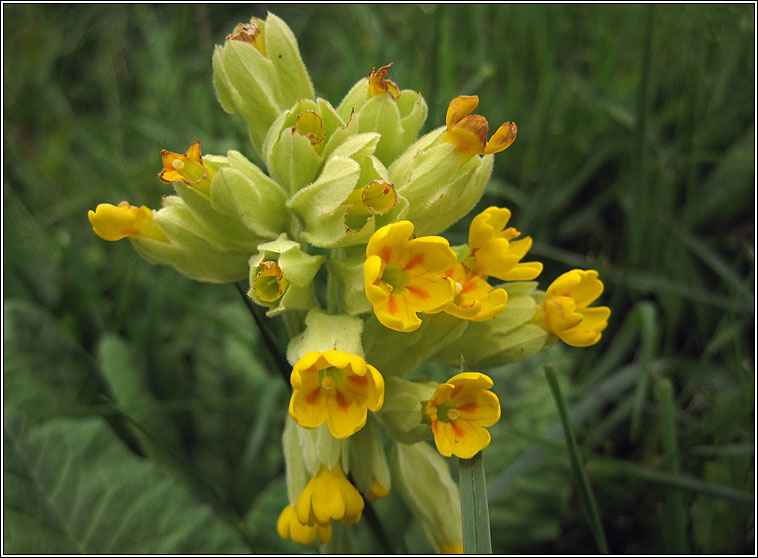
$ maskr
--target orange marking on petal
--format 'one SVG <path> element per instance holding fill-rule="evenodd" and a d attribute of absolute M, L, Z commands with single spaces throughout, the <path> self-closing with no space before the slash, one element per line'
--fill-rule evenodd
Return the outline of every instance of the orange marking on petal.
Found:
<path fill-rule="evenodd" d="M 418 254 L 412 258 L 408 261 L 404 267 L 405 272 L 406 271 L 415 267 L 419 265 L 423 262 L 424 257 L 423 254 Z"/>
<path fill-rule="evenodd" d="M 471 412 L 475 410 L 478 406 L 476 402 L 471 402 L 466 404 L 462 405 L 457 408 L 460 411 L 467 412 Z"/>
<path fill-rule="evenodd" d="M 347 378 L 353 382 L 362 385 L 367 385 L 368 381 L 368 377 L 366 376 L 351 375 L 347 377 Z"/>
<path fill-rule="evenodd" d="M 464 435 L 464 430 L 460 427 L 453 421 L 450 423 L 453 430 L 456 438 L 462 438 Z"/>
<path fill-rule="evenodd" d="M 391 254 L 391 248 L 389 245 L 385 245 L 380 248 L 379 253 L 380 254 L 378 254 L 383 261 L 388 262 L 389 262 Z"/>
<path fill-rule="evenodd" d="M 321 387 L 316 388 L 306 395 L 306 402 L 311 405 L 314 404 L 318 397 L 320 392 Z"/>
<path fill-rule="evenodd" d="M 471 291 L 476 289 L 476 283 L 473 281 L 467 281 L 462 288 L 461 292 L 458 294 L 463 294 Z"/>
<path fill-rule="evenodd" d="M 394 295 L 390 294 L 387 305 L 387 309 L 390 314 L 394 315 L 398 312 L 397 303 L 394 297 Z"/>
<path fill-rule="evenodd" d="M 450 395 L 450 398 L 452 398 L 456 396 L 462 390 L 464 386 L 462 385 L 457 385 L 453 390 Z"/>
<path fill-rule="evenodd" d="M 338 407 L 344 411 L 348 409 L 349 405 L 349 403 L 343 394 L 338 390 L 336 392 L 336 400 Z"/>
<path fill-rule="evenodd" d="M 438 428 L 438 423 L 437 421 L 433 421 L 431 426 L 432 428 L 433 433 L 436 437 Z"/>
<path fill-rule="evenodd" d="M 406 286 L 405 289 L 412 293 L 417 297 L 424 300 L 429 298 L 430 294 L 425 290 L 421 288 L 409 286 Z"/>

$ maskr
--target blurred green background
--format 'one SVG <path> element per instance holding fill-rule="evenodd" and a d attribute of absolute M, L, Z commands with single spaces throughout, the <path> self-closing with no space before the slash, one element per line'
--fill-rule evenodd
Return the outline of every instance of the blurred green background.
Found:
<path fill-rule="evenodd" d="M 102 202 L 157 206 L 171 188 L 157 180 L 161 148 L 182 152 L 198 138 L 205 154 L 237 149 L 253 158 L 241 119 L 225 115 L 214 97 L 210 55 L 237 23 L 273 11 L 293 28 L 318 94 L 336 105 L 352 84 L 378 65 L 395 62 L 389 76 L 402 88 L 421 90 L 430 107 L 424 132 L 443 124 L 448 101 L 458 94 L 476 94 L 492 128 L 509 119 L 520 126 L 515 145 L 496 157 L 495 173 L 480 208 L 495 204 L 511 208 L 513 225 L 536 240 L 531 253 L 545 264 L 540 287 L 573 267 L 598 269 L 607 289 L 600 301 L 614 312 L 600 344 L 587 350 L 556 346 L 526 363 L 491 370 L 504 410 L 486 459 L 495 553 L 594 553 L 597 549 L 573 486 L 560 424 L 541 366 L 550 361 L 561 377 L 611 553 L 754 553 L 755 403 L 754 362 L 754 170 L 755 128 L 754 5 L 133 5 L 4 5 L 3 279 L 4 283 L 4 551 L 10 553 L 192 553 L 316 551 L 277 538 L 274 523 L 286 500 L 280 440 L 288 393 L 235 286 L 199 284 L 141 259 L 126 241 L 108 244 L 93 234 L 85 213 Z M 365 520 L 355 527 L 356 552 L 429 552 L 419 526 L 394 493 L 374 506 L 388 540 L 385 547 Z M 452 243 L 464 242 L 470 218 L 445 233 Z"/>

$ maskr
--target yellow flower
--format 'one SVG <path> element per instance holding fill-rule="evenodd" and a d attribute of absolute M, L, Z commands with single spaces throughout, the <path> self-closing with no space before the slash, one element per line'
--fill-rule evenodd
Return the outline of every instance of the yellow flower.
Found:
<path fill-rule="evenodd" d="M 378 71 L 374 71 L 373 67 L 368 79 L 369 81 L 369 90 L 368 94 L 369 98 L 379 94 L 388 93 L 396 101 L 401 93 L 397 85 L 391 80 L 385 78 L 393 63 L 390 64 L 380 67 Z"/>
<path fill-rule="evenodd" d="M 159 180 L 167 183 L 176 182 L 183 182 L 209 195 L 211 182 L 216 171 L 203 162 L 199 141 L 195 141 L 184 155 L 162 149 L 161 156 L 164 168 L 158 175 Z"/>
<path fill-rule="evenodd" d="M 381 484 L 375 479 L 373 479 L 371 487 L 369 491 L 365 494 L 366 498 L 369 502 L 373 502 L 388 495 L 391 489 L 391 480 L 385 487 Z"/>
<path fill-rule="evenodd" d="M 132 206 L 126 201 L 122 201 L 117 207 L 111 204 L 99 204 L 95 211 L 89 210 L 88 217 L 95 233 L 105 240 L 114 241 L 129 237 L 149 238 L 164 242 L 169 242 L 168 238 L 158 225 L 153 221 L 153 211 L 145 206 L 140 207 Z"/>
<path fill-rule="evenodd" d="M 538 308 L 534 320 L 547 331 L 554 333 L 567 344 L 578 347 L 585 347 L 597 343 L 601 337 L 601 333 L 606 327 L 611 312 L 608 307 L 588 307 L 591 303 L 597 299 L 603 291 L 603 284 L 598 278 L 598 272 L 594 270 L 583 270 L 575 269 L 561 275 L 548 287 L 544 301 Z"/>
<path fill-rule="evenodd" d="M 520 262 L 531 247 L 532 241 L 531 237 L 515 240 L 521 233 L 512 227 L 505 228 L 512 213 L 507 208 L 489 207 L 473 219 L 469 231 L 469 237 L 468 241 L 469 253 L 464 262 L 469 267 L 477 273 L 485 277 L 492 276 L 503 280 L 518 281 L 534 279 L 542 272 L 542 264 L 538 262 Z"/>
<path fill-rule="evenodd" d="M 330 350 L 324 353 L 317 351 L 308 352 L 294 365 L 291 376 L 292 394 L 289 407 L 289 414 L 299 426 L 312 430 L 325 422 L 334 438 L 347 438 L 364 427 L 367 417 L 367 409 L 376 412 L 381 408 L 384 400 L 384 381 L 382 375 L 372 366 L 366 363 L 361 357 L 338 350 Z"/>
<path fill-rule="evenodd" d="M 277 523 L 277 531 L 282 539 L 289 539 L 300 544 L 309 545 L 313 543 L 317 534 L 318 534 L 320 544 L 324 544 L 330 540 L 332 535 L 332 527 L 330 523 L 325 526 L 315 524 L 311 525 L 302 524 L 298 519 L 294 507 L 289 505 L 284 508 L 279 517 Z"/>
<path fill-rule="evenodd" d="M 457 263 L 446 275 L 454 280 L 457 293 L 449 305 L 445 308 L 445 312 L 459 318 L 474 321 L 485 321 L 497 315 L 505 309 L 508 299 L 507 292 L 501 288 L 495 289 L 482 277 L 461 263 Z"/>
<path fill-rule="evenodd" d="M 491 437 L 486 428 L 493 425 L 499 420 L 501 411 L 498 396 L 489 390 L 493 385 L 492 379 L 483 374 L 474 372 L 465 372 L 457 375 L 439 386 L 427 404 L 426 413 L 431 420 L 432 431 L 437 449 L 444 456 L 448 457 L 453 454 L 461 458 L 470 458 L 490 444 Z"/>
<path fill-rule="evenodd" d="M 470 114 L 480 102 L 478 96 L 460 96 L 455 98 L 450 102 L 446 117 L 447 130 L 442 141 L 456 145 L 460 154 L 460 165 L 464 164 L 475 155 L 484 154 L 493 154 L 504 150 L 512 144 L 517 134 L 517 127 L 515 123 L 507 122 L 502 125 L 488 141 L 488 122 L 483 116 Z"/>
<path fill-rule="evenodd" d="M 300 524 L 313 526 L 314 525 L 324 526 L 329 525 L 331 520 L 340 520 L 347 525 L 359 521 L 365 504 L 359 492 L 345 477 L 341 468 L 338 464 L 332 469 L 322 466 L 318 473 L 312 477 L 300 495 L 295 506 L 296 517 Z"/>
<path fill-rule="evenodd" d="M 367 259 L 364 264 L 364 287 L 367 298 L 372 303 L 375 315 L 382 324 L 393 330 L 408 332 L 418 329 L 422 323 L 417 313 L 436 313 L 442 311 L 455 296 L 455 282 L 444 274 L 457 262 L 456 254 L 450 249 L 447 239 L 436 236 L 428 236 L 411 239 L 415 225 L 408 221 L 400 221 L 380 228 L 372 236 L 366 248 Z"/>

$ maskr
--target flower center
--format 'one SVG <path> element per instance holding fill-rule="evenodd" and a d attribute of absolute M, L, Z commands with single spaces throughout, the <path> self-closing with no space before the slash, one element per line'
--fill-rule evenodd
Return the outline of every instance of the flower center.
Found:
<path fill-rule="evenodd" d="M 262 261 L 259 267 L 258 273 L 254 282 L 254 291 L 261 300 L 265 302 L 275 302 L 283 295 L 286 290 L 289 283 L 283 274 L 277 263 L 272 261 Z"/>
<path fill-rule="evenodd" d="M 175 159 L 172 163 L 172 166 L 178 171 L 184 170 L 185 164 L 183 161 L 179 159 Z"/>
<path fill-rule="evenodd" d="M 322 388 L 329 391 L 341 387 L 345 380 L 347 375 L 344 370 L 334 367 L 329 367 L 318 371 L 318 380 Z"/>
<path fill-rule="evenodd" d="M 441 422 L 450 422 L 458 419 L 460 415 L 458 409 L 454 407 L 455 403 L 450 400 L 444 402 L 437 405 L 437 420 Z"/>
<path fill-rule="evenodd" d="M 382 275 L 381 281 L 386 284 L 391 292 L 398 292 L 403 290 L 409 281 L 408 274 L 402 269 L 396 266 L 387 265 Z"/>

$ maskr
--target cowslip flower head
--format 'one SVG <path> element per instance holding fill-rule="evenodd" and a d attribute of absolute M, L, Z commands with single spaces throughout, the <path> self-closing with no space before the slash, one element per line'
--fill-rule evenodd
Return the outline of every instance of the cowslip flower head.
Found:
<path fill-rule="evenodd" d="M 356 355 L 337 350 L 330 350 L 323 353 L 319 351 L 310 351 L 298 360 L 291 373 L 291 383 L 293 390 L 289 407 L 289 414 L 297 424 L 304 428 L 313 429 L 326 422 L 331 434 L 336 438 L 347 438 L 362 428 L 366 422 L 368 409 L 375 413 L 381 408 L 384 400 L 384 380 L 378 370 Z"/>
<path fill-rule="evenodd" d="M 460 166 L 476 155 L 494 154 L 504 150 L 512 144 L 517 134 L 517 127 L 515 123 L 507 122 L 502 125 L 488 141 L 488 122 L 483 116 L 471 114 L 479 103 L 478 95 L 472 96 L 458 96 L 450 102 L 446 117 L 447 130 L 442 141 L 456 145 L 460 155 Z"/>
<path fill-rule="evenodd" d="M 328 526 L 332 520 L 341 520 L 346 526 L 360 520 L 365 503 L 358 490 L 348 481 L 343 472 L 341 466 L 337 465 L 333 468 L 323 467 L 312 477 L 300 495 L 295 506 L 296 517 L 300 524 L 312 526 Z"/>
<path fill-rule="evenodd" d="M 544 302 L 539 305 L 534 321 L 549 332 L 555 333 L 566 344 L 577 347 L 591 346 L 600 340 L 602 331 L 607 327 L 607 321 L 611 312 L 608 307 L 589 307 L 603 292 L 603 284 L 598 278 L 598 272 L 594 270 L 584 270 L 574 269 L 559 276 L 547 289 Z"/>
<path fill-rule="evenodd" d="M 441 455 L 448 457 L 454 454 L 461 458 L 471 458 L 490 444 L 491 437 L 486 428 L 493 425 L 499 420 L 501 412 L 498 397 L 489 389 L 493 387 L 492 379 L 483 374 L 474 372 L 465 372 L 456 375 L 438 387 L 426 406 L 426 414 L 430 418 L 436 446 Z"/>
<path fill-rule="evenodd" d="M 325 544 L 331 539 L 332 533 L 332 528 L 331 523 L 324 526 L 318 524 L 310 525 L 303 524 L 298 520 L 297 515 L 293 506 L 289 505 L 284 508 L 279 517 L 277 523 L 277 529 L 278 533 L 282 539 L 289 539 L 300 544 L 309 545 L 313 543 L 317 534 L 319 539 L 319 544 Z"/>
<path fill-rule="evenodd" d="M 489 207 L 473 218 L 470 228 L 468 241 L 469 253 L 463 262 L 477 273 L 485 277 L 492 276 L 505 281 L 522 281 L 536 278 L 541 272 L 543 265 L 539 262 L 519 262 L 532 246 L 532 239 L 528 236 L 514 241 L 521 233 L 513 227 L 505 228 L 512 213 L 507 208 Z"/>
<path fill-rule="evenodd" d="M 457 264 L 447 272 L 447 276 L 454 280 L 456 289 L 456 296 L 445 309 L 445 312 L 459 318 L 474 321 L 484 321 L 494 317 L 505 309 L 508 301 L 508 294 L 503 288 L 494 288 L 482 277 L 461 263 Z"/>
<path fill-rule="evenodd" d="M 212 179 L 215 174 L 215 170 L 206 164 L 203 160 L 199 141 L 195 141 L 183 155 L 162 149 L 161 156 L 164 167 L 162 171 L 158 174 L 158 178 L 165 183 L 182 182 L 199 190 L 206 194 L 210 194 L 210 187 Z"/>
<path fill-rule="evenodd" d="M 99 204 L 94 211 L 88 211 L 88 217 L 95 233 L 105 240 L 116 241 L 127 237 L 138 238 L 148 238 L 164 242 L 169 242 L 168 237 L 155 222 L 153 218 L 153 211 L 145 206 L 138 207 L 130 205 L 127 201 L 123 201 L 117 206 L 110 204 Z"/>
<path fill-rule="evenodd" d="M 364 264 L 364 286 L 367 298 L 372 304 L 377 319 L 385 326 L 396 331 L 409 332 L 418 329 L 422 322 L 417 313 L 436 313 L 442 311 L 455 296 L 455 285 L 453 280 L 444 274 L 456 264 L 457 259 L 447 240 L 437 236 L 428 236 L 411 239 L 415 225 L 409 221 L 400 221 L 381 228 L 372 235 L 366 250 L 367 259 Z"/>

